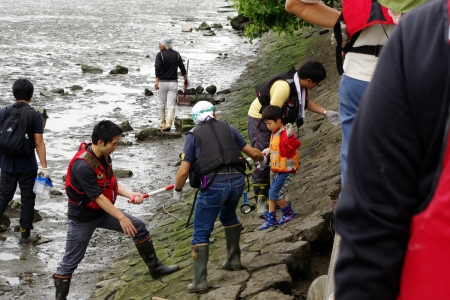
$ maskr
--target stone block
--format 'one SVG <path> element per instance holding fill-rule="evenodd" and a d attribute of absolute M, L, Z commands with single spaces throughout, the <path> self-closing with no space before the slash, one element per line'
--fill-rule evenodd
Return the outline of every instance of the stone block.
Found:
<path fill-rule="evenodd" d="M 258 294 L 266 290 L 271 289 L 277 289 L 286 294 L 290 293 L 292 286 L 292 280 L 287 267 L 285 264 L 281 264 L 264 269 L 253 273 L 245 289 L 241 294 L 242 298 Z"/>
<path fill-rule="evenodd" d="M 250 249 L 252 251 L 259 251 L 265 247 L 269 245 L 275 244 L 283 242 L 289 242 L 292 240 L 293 236 L 289 231 L 278 230 L 274 230 L 274 231 L 263 234 L 260 238 Z"/>
<path fill-rule="evenodd" d="M 204 295 L 200 296 L 199 300 L 233 300 L 238 299 L 239 293 L 240 293 L 241 285 L 231 285 L 233 286 L 228 286 L 222 287 L 218 289 L 213 290 Z"/>

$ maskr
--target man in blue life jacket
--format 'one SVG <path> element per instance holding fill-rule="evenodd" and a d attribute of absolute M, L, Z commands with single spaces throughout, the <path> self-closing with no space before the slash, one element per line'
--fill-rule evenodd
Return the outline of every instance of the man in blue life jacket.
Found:
<path fill-rule="evenodd" d="M 4 121 L 7 115 L 16 110 L 21 110 L 25 109 L 25 116 L 27 119 L 27 135 L 30 141 L 30 149 L 29 154 L 16 155 L 14 154 L 0 154 L 0 167 L 1 171 L 0 182 L 0 217 L 4 213 L 10 201 L 12 200 L 18 184 L 21 191 L 21 205 L 20 220 L 19 220 L 21 236 L 18 244 L 25 244 L 29 242 L 30 232 L 33 228 L 33 222 L 35 202 L 36 196 L 33 190 L 37 172 L 47 178 L 49 177 L 49 172 L 46 157 L 46 149 L 43 137 L 44 127 L 43 116 L 29 105 L 32 98 L 34 90 L 33 84 L 27 79 L 21 78 L 13 83 L 12 92 L 17 102 L 11 106 L 7 106 L 0 110 L 0 124 Z M 34 149 L 35 149 L 42 167 L 39 170 Z"/>
<path fill-rule="evenodd" d="M 196 200 L 193 225 L 194 229 L 191 246 L 194 263 L 194 282 L 187 287 L 188 292 L 205 292 L 209 287 L 206 279 L 209 254 L 210 235 L 214 228 L 214 224 L 218 216 L 224 228 L 227 248 L 227 259 L 222 266 L 224 270 L 241 270 L 240 250 L 239 243 L 242 226 L 236 214 L 236 208 L 244 190 L 246 159 L 242 157 L 241 151 L 256 161 L 266 161 L 261 151 L 248 145 L 239 132 L 232 125 L 216 120 L 215 108 L 210 102 L 200 101 L 192 108 L 192 117 L 197 126 L 186 135 L 183 147 L 182 162 L 177 174 L 174 192 L 174 200 L 181 201 L 182 195 L 182 189 L 188 177 L 190 186 L 200 189 Z"/>
<path fill-rule="evenodd" d="M 291 101 L 300 103 L 299 109 L 295 118 L 302 121 L 296 125 L 301 126 L 304 117 L 305 109 L 318 114 L 326 116 L 330 122 L 335 126 L 339 124 L 339 119 L 337 113 L 331 110 L 326 109 L 308 98 L 308 90 L 320 86 L 321 81 L 325 79 L 326 75 L 326 70 L 320 62 L 316 61 L 308 61 L 300 67 L 298 71 L 293 69 L 274 75 L 266 80 L 261 84 L 257 86 L 257 97 L 252 103 L 248 112 L 248 133 L 251 145 L 253 147 L 263 150 L 269 147 L 270 139 L 272 133 L 261 119 L 263 109 L 269 105 L 273 105 L 282 107 Z M 254 192 L 258 207 L 258 214 L 262 215 L 268 210 L 267 203 L 270 178 L 270 166 L 255 168 L 252 174 Z M 265 97 L 265 103 L 260 102 Z"/>

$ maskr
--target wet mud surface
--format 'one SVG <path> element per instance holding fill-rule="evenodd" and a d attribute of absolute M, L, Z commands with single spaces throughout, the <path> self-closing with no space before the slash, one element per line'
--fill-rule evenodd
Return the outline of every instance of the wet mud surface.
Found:
<path fill-rule="evenodd" d="M 126 134 L 122 141 L 131 142 L 132 146 L 120 146 L 113 154 L 113 167 L 117 169 L 130 169 L 134 176 L 118 181 L 127 189 L 148 192 L 171 184 L 174 180 L 183 139 L 152 142 L 137 142 L 133 136 L 142 128 L 157 126 L 157 93 L 154 89 L 154 58 L 158 50 L 158 40 L 164 35 L 172 36 L 175 48 L 185 60 L 189 59 L 189 79 L 191 87 L 216 85 L 218 91 L 228 88 L 236 81 L 248 62 L 254 58 L 257 50 L 257 40 L 252 46 L 230 27 L 227 16 L 235 15 L 228 2 L 217 0 L 204 2 L 199 0 L 185 1 L 173 0 L 158 2 L 138 0 L 132 1 L 105 0 L 91 1 L 46 0 L 38 1 L 25 0 L 18 2 L 5 0 L 0 5 L 0 106 L 14 102 L 11 91 L 12 83 L 19 77 L 29 78 L 36 86 L 32 106 L 46 108 L 48 116 L 44 137 L 47 148 L 47 158 L 55 188 L 64 194 L 47 199 L 37 198 L 36 206 L 44 220 L 35 223 L 33 233 L 53 240 L 45 244 L 20 246 L 17 243 L 19 235 L 12 230 L 19 220 L 13 217 L 10 231 L 0 234 L 0 299 L 52 299 L 54 291 L 51 275 L 55 272 L 64 252 L 66 228 L 66 213 L 67 207 L 62 177 L 66 174 L 67 165 L 81 141 L 89 141 L 93 125 L 99 120 L 109 119 L 119 124 L 127 119 L 135 130 Z M 131 240 L 121 234 L 97 230 L 92 239 L 85 257 L 75 273 L 68 299 L 89 299 L 99 277 L 111 263 L 131 246 Z M 155 208 L 171 201 L 171 195 L 167 192 L 155 196 L 141 205 L 131 205 L 123 198 L 118 199 L 117 207 L 149 221 Z M 196 29 L 205 20 L 208 24 L 221 23 L 223 29 L 215 29 L 216 36 L 203 36 L 203 32 Z M 102 74 L 82 74 L 80 64 L 94 65 L 104 70 Z M 40 91 L 48 91 L 55 88 L 64 88 L 66 94 L 47 97 L 40 95 Z M 129 68 L 128 75 L 108 75 L 117 64 Z M 177 107 L 177 117 L 188 117 L 191 107 Z M 181 27 L 185 23 L 195 28 L 192 32 L 182 33 Z M 154 96 L 144 97 L 144 88 L 152 89 Z M 72 85 L 80 85 L 84 90 L 70 91 Z M 15 200 L 20 200 L 20 191 L 15 194 Z"/>

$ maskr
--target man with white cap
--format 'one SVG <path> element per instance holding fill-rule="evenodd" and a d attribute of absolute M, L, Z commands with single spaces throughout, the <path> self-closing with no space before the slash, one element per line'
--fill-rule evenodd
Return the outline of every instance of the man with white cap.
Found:
<path fill-rule="evenodd" d="M 208 289 L 207 274 L 207 264 L 209 256 L 209 241 L 217 216 L 224 227 L 227 249 L 227 259 L 222 266 L 224 270 L 239 270 L 241 266 L 239 242 L 242 225 L 236 216 L 236 208 L 244 190 L 246 159 L 242 157 L 242 151 L 254 160 L 259 161 L 266 160 L 261 151 L 248 145 L 239 132 L 232 125 L 216 120 L 215 107 L 207 101 L 200 101 L 192 108 L 192 117 L 197 126 L 186 135 L 183 147 L 182 161 L 176 177 L 174 199 L 180 201 L 182 197 L 182 189 L 188 177 L 191 186 L 199 189 L 195 207 L 193 238 L 191 242 L 191 246 L 194 263 L 194 282 L 187 287 L 189 292 L 203 292 Z"/>
<path fill-rule="evenodd" d="M 178 68 L 179 68 L 184 79 L 184 86 L 188 87 L 187 72 L 182 59 L 179 53 L 172 49 L 173 40 L 165 35 L 159 42 L 158 46 L 160 51 L 157 53 L 155 61 L 155 76 L 156 76 L 154 88 L 159 91 L 159 98 L 158 105 L 160 124 L 160 128 L 164 131 L 170 131 L 175 113 L 175 105 L 178 89 Z M 167 106 L 168 110 L 168 115 L 166 120 L 166 114 L 165 110 Z"/>

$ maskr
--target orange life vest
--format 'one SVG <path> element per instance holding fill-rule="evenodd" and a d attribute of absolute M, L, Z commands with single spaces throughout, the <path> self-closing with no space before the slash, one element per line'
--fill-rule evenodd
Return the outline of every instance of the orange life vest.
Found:
<path fill-rule="evenodd" d="M 279 131 L 276 133 L 272 134 L 270 143 L 269 147 L 270 151 L 270 161 L 271 171 L 278 172 L 294 172 L 298 170 L 299 166 L 299 161 L 298 148 L 295 152 L 295 155 L 291 158 L 282 157 L 280 153 L 280 143 L 281 141 L 280 136 L 283 131 Z"/>

